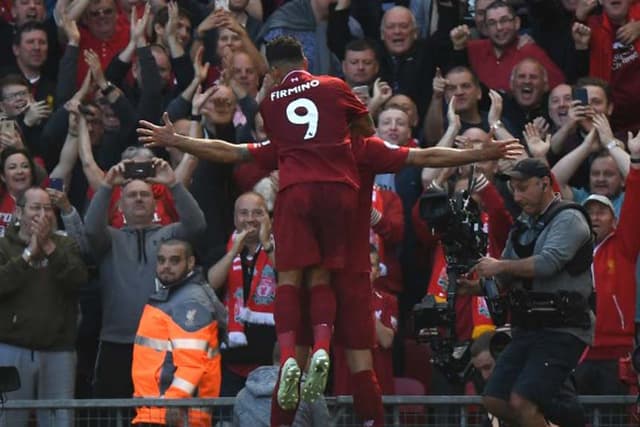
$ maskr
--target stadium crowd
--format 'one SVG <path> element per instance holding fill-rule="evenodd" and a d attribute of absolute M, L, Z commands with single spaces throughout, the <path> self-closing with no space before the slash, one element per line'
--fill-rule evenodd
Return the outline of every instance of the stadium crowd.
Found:
<path fill-rule="evenodd" d="M 489 276 L 552 277 L 579 249 L 555 244 L 529 275 L 499 262 L 514 250 L 510 233 L 543 216 L 542 201 L 568 200 L 585 213 L 594 243 L 587 267 L 595 322 L 575 333 L 577 369 L 557 380 L 579 394 L 623 395 L 637 393 L 637 379 L 629 366 L 640 324 L 639 276 L 640 223 L 633 219 L 640 205 L 640 71 L 640 2 L 633 0 L 214 0 L 5 0 L 0 7 L 0 143 L 0 365 L 17 366 L 23 387 L 7 394 L 12 399 L 238 396 L 233 422 L 239 425 L 327 425 L 326 407 L 315 397 L 316 377 L 308 373 L 300 393 L 312 402 L 290 404 L 277 389 L 289 380 L 279 373 L 288 357 L 303 360 L 312 352 L 311 369 L 326 369 L 316 356 L 319 336 L 332 364 L 326 395 L 354 395 L 354 408 L 366 425 L 382 425 L 380 394 L 482 394 L 496 362 L 489 343 L 498 333 L 476 279 Z M 350 162 L 324 163 L 325 170 L 354 168 L 360 191 L 371 174 L 373 191 L 366 193 L 368 239 L 348 244 L 335 269 L 361 264 L 354 248 L 366 246 L 368 259 L 358 278 L 340 273 L 332 276 L 343 288 L 330 291 L 325 280 L 300 295 L 280 290 L 292 264 L 277 260 L 279 245 L 312 257 L 298 228 L 278 222 L 277 197 L 295 181 L 313 181 L 311 165 L 291 173 L 271 150 L 286 133 L 276 119 L 277 100 L 299 93 L 268 59 L 269 49 L 288 35 L 300 43 L 309 76 L 334 76 L 349 90 L 324 108 L 337 116 L 349 98 L 349 115 L 371 114 L 373 137 L 353 120 Z M 416 341 L 412 310 L 427 294 L 446 304 L 449 276 L 441 239 L 420 213 L 420 197 L 426 192 L 457 193 L 466 190 L 480 207 L 488 248 L 478 266 L 462 278 L 455 305 L 455 341 L 469 343 L 469 376 L 434 365 L 431 344 Z M 299 300 L 303 318 L 308 310 L 316 343 L 287 338 L 281 328 L 283 304 Z M 339 125 L 315 120 L 308 103 L 285 110 L 290 125 L 303 125 L 311 137 Z M 178 425 L 181 411 L 141 408 L 133 422 L 142 425 Z M 29 413 L 0 412 L 0 426 L 27 426 Z M 352 311 L 371 318 L 368 335 L 341 314 Z M 188 411 L 190 425 L 212 425 L 211 414 L 194 408 Z M 369 287 L 366 299 L 349 292 L 349 283 L 363 277 Z M 581 245 L 579 229 L 565 226 L 561 240 Z M 324 204 L 351 210 L 333 189 Z M 73 413 L 59 410 L 56 425 L 73 425 Z M 527 415 L 529 398 L 509 404 Z M 486 408 L 505 419 L 508 413 L 489 401 Z M 313 307 L 335 291 L 334 305 Z M 37 413 L 38 422 L 45 426 L 51 413 Z M 438 153 L 465 156 L 446 162 Z M 533 417 L 513 421 L 538 426 Z M 316 329 L 334 320 L 336 325 L 323 332 Z M 303 209 L 287 201 L 286 210 Z M 554 417 L 539 403 L 547 419 Z"/>

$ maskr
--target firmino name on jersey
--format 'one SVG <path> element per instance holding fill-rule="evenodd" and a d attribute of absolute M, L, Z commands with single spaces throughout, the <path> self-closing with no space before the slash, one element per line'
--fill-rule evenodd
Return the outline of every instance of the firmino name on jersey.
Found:
<path fill-rule="evenodd" d="M 278 99 L 284 98 L 292 95 L 300 93 L 315 87 L 319 86 L 320 82 L 316 79 L 309 81 L 293 87 L 286 89 L 280 90 L 276 90 L 270 93 L 270 97 L 271 101 Z"/>

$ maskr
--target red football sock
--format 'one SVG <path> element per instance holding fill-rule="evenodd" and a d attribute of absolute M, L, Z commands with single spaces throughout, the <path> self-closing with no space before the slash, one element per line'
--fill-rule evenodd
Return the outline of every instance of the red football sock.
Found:
<path fill-rule="evenodd" d="M 364 421 L 373 421 L 373 427 L 384 426 L 384 411 L 382 403 L 382 394 L 376 377 L 374 371 L 370 370 L 364 370 L 351 375 L 351 381 L 355 413 Z"/>
<path fill-rule="evenodd" d="M 277 287 L 274 308 L 274 315 L 276 332 L 280 350 L 280 364 L 282 365 L 287 359 L 291 357 L 295 358 L 296 333 L 295 332 L 300 322 L 301 317 L 299 295 L 299 287 L 285 284 Z"/>
<path fill-rule="evenodd" d="M 329 352 L 330 345 L 336 313 L 336 300 L 334 290 L 328 285 L 322 284 L 311 287 L 310 292 L 310 314 L 311 324 L 313 328 L 314 342 L 313 353 L 319 349 L 323 349 Z"/>
<path fill-rule="evenodd" d="M 297 409 L 289 410 L 283 410 L 277 403 L 277 391 L 279 386 L 279 382 L 280 372 L 278 374 L 278 379 L 276 385 L 272 394 L 271 405 L 270 423 L 271 427 L 275 427 L 288 426 L 292 425 L 294 420 Z"/>

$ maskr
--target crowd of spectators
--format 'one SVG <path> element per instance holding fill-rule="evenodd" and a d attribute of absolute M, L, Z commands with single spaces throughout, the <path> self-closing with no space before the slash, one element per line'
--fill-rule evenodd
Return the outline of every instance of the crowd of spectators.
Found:
<path fill-rule="evenodd" d="M 228 310 L 228 340 L 222 344 L 221 396 L 234 396 L 244 388 L 244 396 L 269 385 L 272 367 L 251 375 L 253 369 L 271 365 L 275 336 L 273 316 L 276 277 L 270 219 L 278 187 L 278 173 L 247 162 L 235 165 L 209 162 L 173 147 L 143 147 L 135 130 L 140 119 L 161 125 L 165 111 L 179 134 L 238 143 L 266 140 L 258 106 L 274 85 L 261 50 L 273 38 L 290 34 L 302 43 L 311 73 L 341 76 L 370 110 L 379 136 L 389 143 L 409 147 L 478 147 L 497 139 L 519 138 L 528 156 L 549 162 L 554 189 L 566 199 L 587 204 L 599 251 L 593 270 L 597 299 L 596 340 L 576 374 L 578 393 L 625 394 L 632 390 L 618 375 L 619 362 L 629 358 L 640 317 L 640 299 L 636 305 L 640 230 L 633 219 L 640 176 L 630 165 L 640 160 L 640 3 L 636 0 L 450 0 L 229 0 L 225 2 L 198 0 L 57 0 L 14 0 L 1 3 L 0 29 L 0 364 L 16 364 L 25 378 L 52 363 L 64 365 L 53 377 L 39 376 L 39 386 L 21 390 L 20 398 L 67 397 L 129 398 L 134 394 L 131 373 L 135 337 L 142 311 L 154 289 L 158 248 L 164 240 L 183 239 L 192 243 L 197 264 Z M 463 168 L 423 169 L 408 165 L 395 174 L 377 175 L 372 200 L 370 243 L 377 344 L 373 359 L 384 394 L 395 394 L 394 377 L 411 377 L 423 383 L 425 394 L 465 393 L 465 386 L 429 365 L 429 346 L 416 344 L 407 322 L 413 307 L 428 293 L 443 301 L 447 297 L 446 261 L 437 237 L 418 214 L 417 203 L 424 190 L 454 191 L 469 188 L 482 209 L 491 255 L 499 259 L 510 227 L 521 213 L 501 175 L 514 163 L 494 160 Z M 494 330 L 482 297 L 464 295 L 456 300 L 458 340 L 472 340 Z M 129 162 L 152 162 L 154 178 L 123 183 L 123 167 Z M 336 347 L 333 393 L 350 394 L 343 351 Z M 475 360 L 487 353 L 486 337 L 474 350 Z M 446 131 L 458 115 L 459 135 Z M 28 362 L 22 350 L 42 353 Z M 489 370 L 479 365 L 480 378 L 486 380 Z M 50 352 L 63 359 L 48 361 Z"/>

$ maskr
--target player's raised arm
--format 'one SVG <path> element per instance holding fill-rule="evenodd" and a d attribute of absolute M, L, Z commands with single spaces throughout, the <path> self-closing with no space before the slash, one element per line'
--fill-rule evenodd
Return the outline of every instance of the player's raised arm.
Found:
<path fill-rule="evenodd" d="M 506 159 L 514 159 L 521 155 L 524 149 L 517 139 L 507 139 L 509 140 L 495 141 L 488 143 L 477 149 L 460 149 L 440 147 L 420 148 L 416 148 L 410 149 L 406 162 L 409 165 L 423 167 L 433 167 L 431 168 L 457 166 L 480 161 Z"/>
<path fill-rule="evenodd" d="M 247 144 L 234 144 L 218 139 L 209 139 L 193 138 L 176 133 L 166 111 L 163 116 L 164 126 L 159 126 L 144 120 L 139 121 L 140 126 L 137 130 L 139 141 L 149 148 L 158 147 L 173 147 L 207 161 L 223 163 L 236 163 L 247 162 L 251 160 L 251 156 Z"/>

